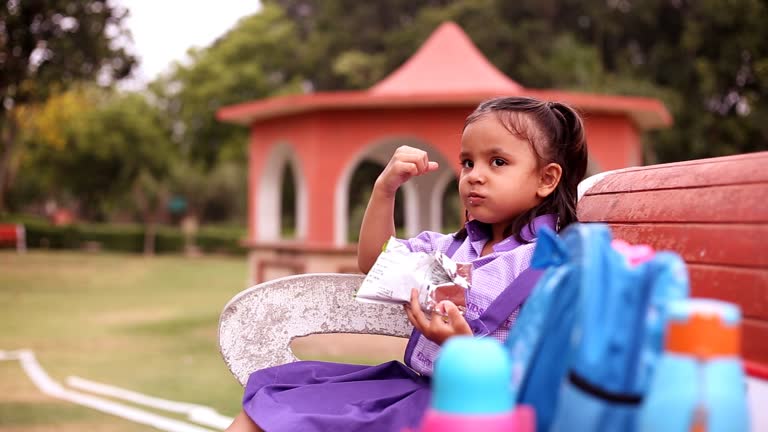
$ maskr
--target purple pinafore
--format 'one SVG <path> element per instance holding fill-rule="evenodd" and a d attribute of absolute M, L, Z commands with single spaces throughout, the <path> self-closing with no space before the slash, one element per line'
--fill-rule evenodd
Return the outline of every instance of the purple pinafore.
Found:
<path fill-rule="evenodd" d="M 357 365 L 312 361 L 301 361 L 255 371 L 249 377 L 243 397 L 243 410 L 266 432 L 295 431 L 339 431 L 390 432 L 417 426 L 429 403 L 431 372 L 439 347 L 414 330 L 405 353 L 405 364 L 393 361 L 374 366 Z M 414 238 L 402 241 L 413 251 L 444 252 L 459 262 L 473 263 L 472 287 L 468 299 L 466 317 L 476 336 L 491 336 L 501 341 L 505 340 L 523 302 L 535 284 L 540 272 L 528 269 L 535 243 L 521 244 L 512 236 L 495 245 L 491 254 L 481 257 L 480 252 L 488 239 L 487 226 L 473 221 L 466 224 L 468 236 L 460 242 L 451 235 L 425 232 Z M 543 225 L 555 229 L 555 216 L 545 215 L 534 219 L 532 232 L 526 227 L 521 236 L 527 240 L 534 240 L 536 230 Z"/>

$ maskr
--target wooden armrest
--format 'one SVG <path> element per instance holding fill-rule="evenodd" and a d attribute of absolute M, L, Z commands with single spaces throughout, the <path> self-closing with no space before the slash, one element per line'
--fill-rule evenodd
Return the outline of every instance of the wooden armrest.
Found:
<path fill-rule="evenodd" d="M 353 333 L 408 337 L 412 328 L 400 305 L 381 305 L 359 303 L 353 298 L 364 277 L 359 275 L 326 273 L 289 276 L 256 285 L 237 294 L 227 303 L 221 314 L 219 324 L 219 349 L 232 374 L 244 386 L 251 372 L 263 368 L 292 362 L 297 360 L 290 348 L 290 342 L 295 338 L 313 334 L 334 333 Z"/>

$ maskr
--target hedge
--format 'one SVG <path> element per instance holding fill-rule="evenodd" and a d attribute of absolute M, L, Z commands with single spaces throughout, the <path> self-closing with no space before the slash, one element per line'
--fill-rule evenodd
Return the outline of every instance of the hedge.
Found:
<path fill-rule="evenodd" d="M 6 220 L 5 222 L 23 223 L 26 231 L 27 248 L 74 249 L 81 249 L 88 246 L 89 242 L 93 242 L 102 250 L 132 253 L 142 253 L 144 242 L 144 228 L 140 225 L 89 224 L 79 223 L 66 226 L 53 226 L 48 221 L 25 218 L 22 220 Z M 203 253 L 215 253 L 244 255 L 247 251 L 239 244 L 246 234 L 244 229 L 237 227 L 204 227 L 200 229 L 195 238 L 195 243 Z M 184 236 L 178 227 L 158 226 L 155 242 L 155 253 L 182 253 L 184 245 Z"/>

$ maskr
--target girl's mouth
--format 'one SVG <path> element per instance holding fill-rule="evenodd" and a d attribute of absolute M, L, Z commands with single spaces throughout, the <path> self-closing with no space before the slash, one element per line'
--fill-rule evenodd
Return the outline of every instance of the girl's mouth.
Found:
<path fill-rule="evenodd" d="M 474 192 L 471 192 L 467 197 L 467 201 L 468 205 L 473 206 L 482 204 L 485 200 L 485 196 Z"/>

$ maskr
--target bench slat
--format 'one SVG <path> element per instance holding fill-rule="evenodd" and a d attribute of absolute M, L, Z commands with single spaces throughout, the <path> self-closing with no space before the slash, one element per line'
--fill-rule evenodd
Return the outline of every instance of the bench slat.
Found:
<path fill-rule="evenodd" d="M 698 264 L 713 264 L 768 268 L 768 247 L 765 242 L 768 237 L 768 225 L 745 224 L 660 224 L 640 223 L 642 224 L 611 224 L 614 236 L 633 244 L 647 244 L 658 250 L 671 250 L 677 252 L 687 263 Z"/>
<path fill-rule="evenodd" d="M 742 310 L 742 314 L 746 317 L 768 320 L 768 269 L 736 268 L 730 267 L 688 264 L 691 283 L 692 296 L 715 298 L 739 304 Z"/>
<path fill-rule="evenodd" d="M 610 224 L 616 237 L 634 243 L 648 244 L 658 250 L 672 250 L 681 255 L 688 265 L 693 296 L 716 298 L 739 304 L 744 315 L 743 336 L 745 358 L 760 367 L 768 366 L 768 244 L 768 169 L 768 152 L 741 155 L 625 169 L 603 175 L 585 183 L 587 188 L 577 207 L 578 219 L 583 222 L 601 222 Z"/>
<path fill-rule="evenodd" d="M 658 190 L 616 194 L 587 195 L 582 198 L 577 209 L 579 221 L 601 221 L 618 223 L 635 222 L 678 222 L 721 223 L 725 222 L 744 223 L 768 223 L 768 184 L 750 184 L 746 185 L 718 186 L 694 189 Z"/>
<path fill-rule="evenodd" d="M 761 183 L 768 184 L 768 170 L 764 169 L 768 161 L 768 151 L 739 157 L 721 158 L 703 161 L 693 161 L 686 163 L 669 164 L 635 168 L 622 171 L 620 175 L 609 176 L 586 192 L 586 195 L 593 195 L 611 193 L 622 193 L 646 190 L 682 189 L 724 185 L 749 184 Z"/>
<path fill-rule="evenodd" d="M 768 365 L 768 321 L 745 318 L 742 324 L 742 348 L 743 358 L 748 361 L 755 362 L 764 365 Z"/>

